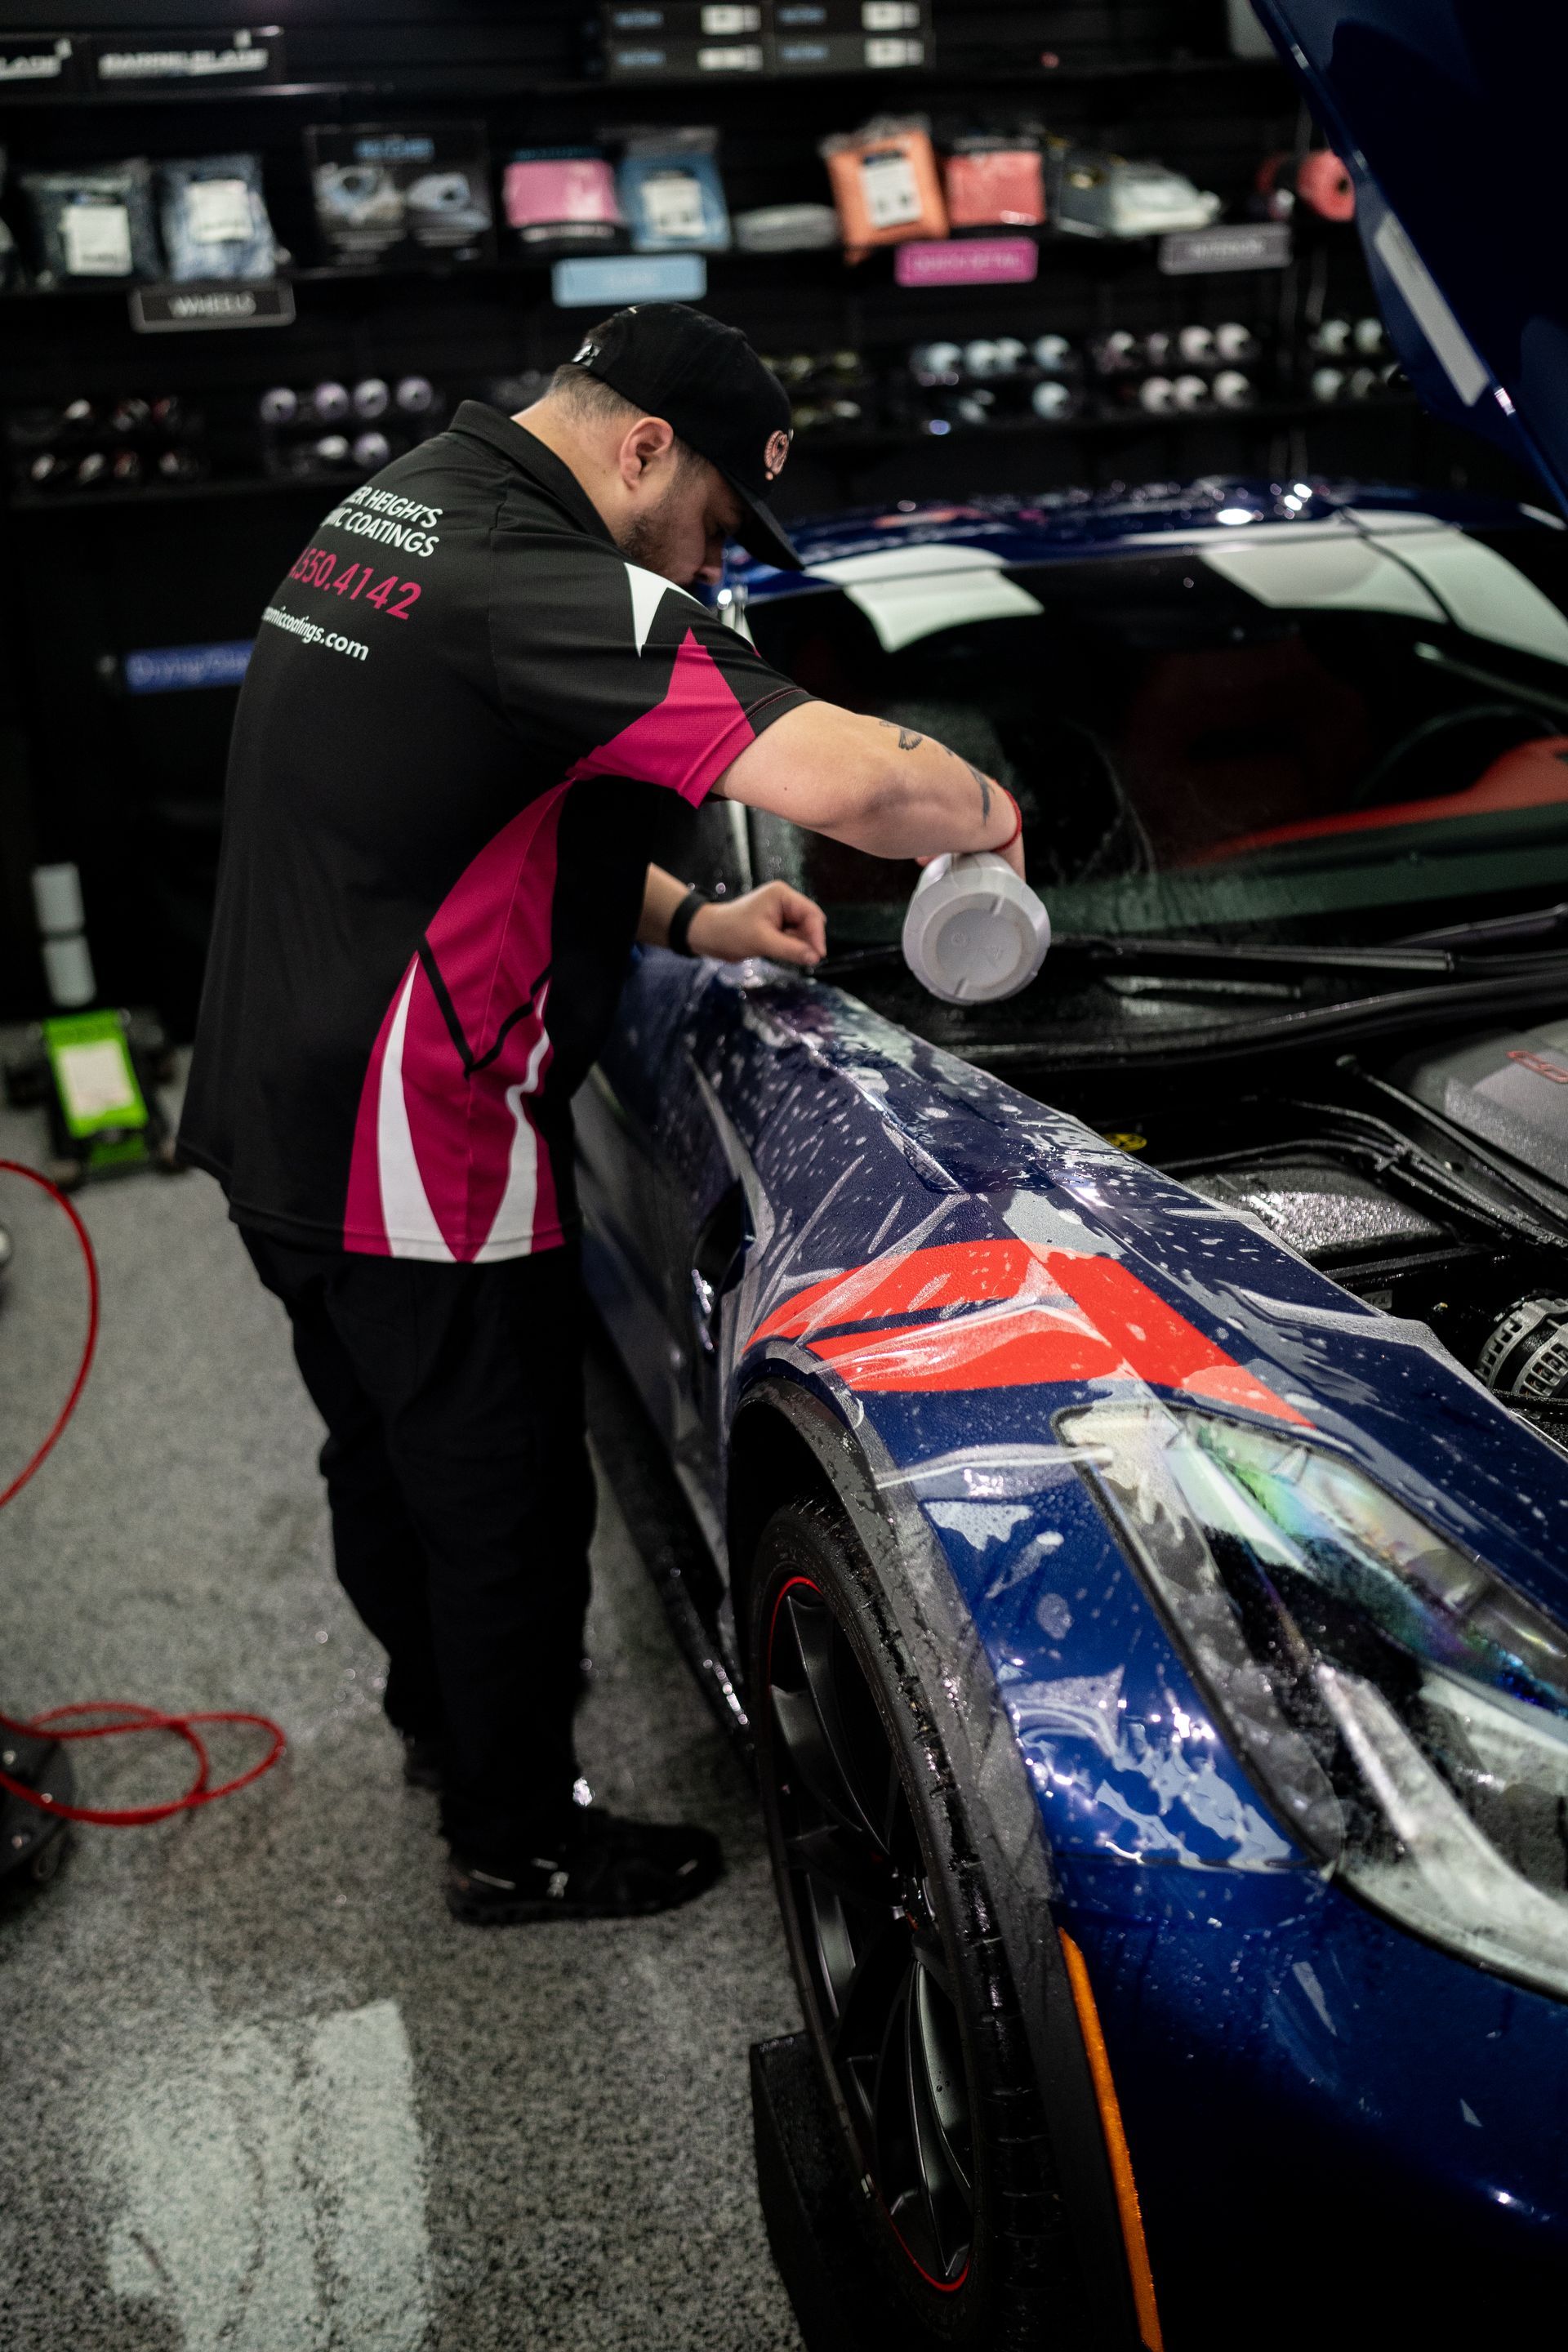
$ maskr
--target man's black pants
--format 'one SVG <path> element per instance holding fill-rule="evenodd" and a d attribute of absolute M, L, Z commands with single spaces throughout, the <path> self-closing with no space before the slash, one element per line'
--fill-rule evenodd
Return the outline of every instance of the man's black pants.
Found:
<path fill-rule="evenodd" d="M 443 1829 L 466 1859 L 505 1865 L 536 1848 L 570 1818 L 575 1762 L 571 1726 L 578 1690 L 595 1495 L 584 1435 L 582 1366 L 583 1306 L 574 1248 L 482 1265 L 459 1265 L 298 1248 L 242 1227 L 243 1239 L 263 1281 L 289 1310 L 298 1367 L 330 1433 L 319 1457 L 331 1507 L 337 1574 L 355 1610 L 389 1654 L 385 1712 L 399 1730 L 440 1739 L 444 1748 Z"/>

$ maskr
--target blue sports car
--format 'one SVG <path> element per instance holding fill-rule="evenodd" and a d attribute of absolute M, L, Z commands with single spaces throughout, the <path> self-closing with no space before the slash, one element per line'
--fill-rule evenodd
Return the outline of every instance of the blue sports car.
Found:
<path fill-rule="evenodd" d="M 897 939 L 914 875 L 721 803 L 706 809 L 686 864 L 710 888 L 783 874 L 827 907 L 831 966 L 815 980 L 642 953 L 578 1119 L 591 1284 L 709 1543 L 686 1591 L 721 1701 L 754 1738 L 783 1916 L 882 2308 L 912 2347 L 1364 2342 L 1386 2321 L 1420 2342 L 1518 2341 L 1568 2268 L 1568 530 L 1545 508 L 1303 479 L 1010 500 L 846 516 L 800 532 L 804 574 L 740 568 L 721 597 L 770 659 L 820 694 L 937 736 L 1016 793 L 1058 943 L 1030 988 L 1004 1004 L 940 1004 L 903 968 Z M 1334 59 L 1313 28 L 1388 14 L 1301 4 L 1274 11 L 1331 113 Z M 1404 227 L 1400 284 L 1436 289 Z M 1503 368 L 1484 337 L 1465 350 L 1505 401 Z M 1381 221 L 1369 131 L 1353 165 Z"/>

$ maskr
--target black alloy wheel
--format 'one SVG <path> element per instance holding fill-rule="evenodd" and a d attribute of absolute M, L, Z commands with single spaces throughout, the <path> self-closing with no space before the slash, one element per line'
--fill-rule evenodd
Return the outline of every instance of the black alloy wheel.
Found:
<path fill-rule="evenodd" d="M 779 1510 L 763 1532 L 752 1590 L 752 1663 L 764 1809 L 782 1909 L 805 2016 L 832 2097 L 852 2177 L 867 2190 L 863 2215 L 906 2347 L 1047 2347 L 1059 2325 L 1063 2228 L 1027 2047 L 984 1885 L 966 1850 L 963 1810 L 930 1716 L 865 1561 L 841 1519 L 809 1503 Z"/>
<path fill-rule="evenodd" d="M 818 1586 L 806 1577 L 794 1577 L 780 1591 L 773 1613 L 768 1670 L 779 1811 L 790 1883 L 817 2004 L 865 2166 L 894 2231 L 927 2283 L 949 2290 L 961 2284 L 970 2263 L 973 2205 L 972 2107 L 949 1969 L 910 1804 L 892 1747 L 858 1664 Z"/>

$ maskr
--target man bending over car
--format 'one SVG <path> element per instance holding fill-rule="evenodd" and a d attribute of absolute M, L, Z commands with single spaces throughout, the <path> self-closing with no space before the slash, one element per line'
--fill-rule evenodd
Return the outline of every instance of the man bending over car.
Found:
<path fill-rule="evenodd" d="M 452 1912 L 479 1924 L 647 1913 L 690 1899 L 720 1874 L 718 1843 L 701 1828 L 647 1824 L 574 1803 L 574 1738 L 595 1497 L 584 1437 L 570 1100 L 606 1036 L 633 939 L 696 955 L 813 966 L 826 945 L 821 908 L 779 881 L 713 904 L 649 861 L 663 811 L 717 793 L 889 859 L 1002 847 L 1022 872 L 1018 812 L 1003 789 L 938 744 L 807 696 L 687 591 L 720 580 L 727 539 L 777 566 L 800 562 L 763 498 L 789 453 L 789 400 L 739 332 L 688 308 L 624 310 L 594 330 L 541 401 L 511 419 L 477 404 L 335 507 L 265 610 L 234 727 L 216 917 L 180 1144 L 220 1181 L 260 1278 L 289 1311 L 298 1366 L 329 1432 L 321 1454 L 340 1580 L 390 1660 L 384 1701 L 412 1780 L 440 1789 Z"/>

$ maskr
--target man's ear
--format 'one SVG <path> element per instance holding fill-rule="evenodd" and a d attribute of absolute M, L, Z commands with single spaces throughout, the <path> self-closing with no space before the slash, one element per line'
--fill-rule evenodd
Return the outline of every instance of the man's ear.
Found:
<path fill-rule="evenodd" d="M 676 437 L 673 429 L 665 419 L 644 415 L 625 436 L 618 454 L 620 472 L 624 482 L 630 489 L 637 488 L 649 465 L 670 449 Z"/>

